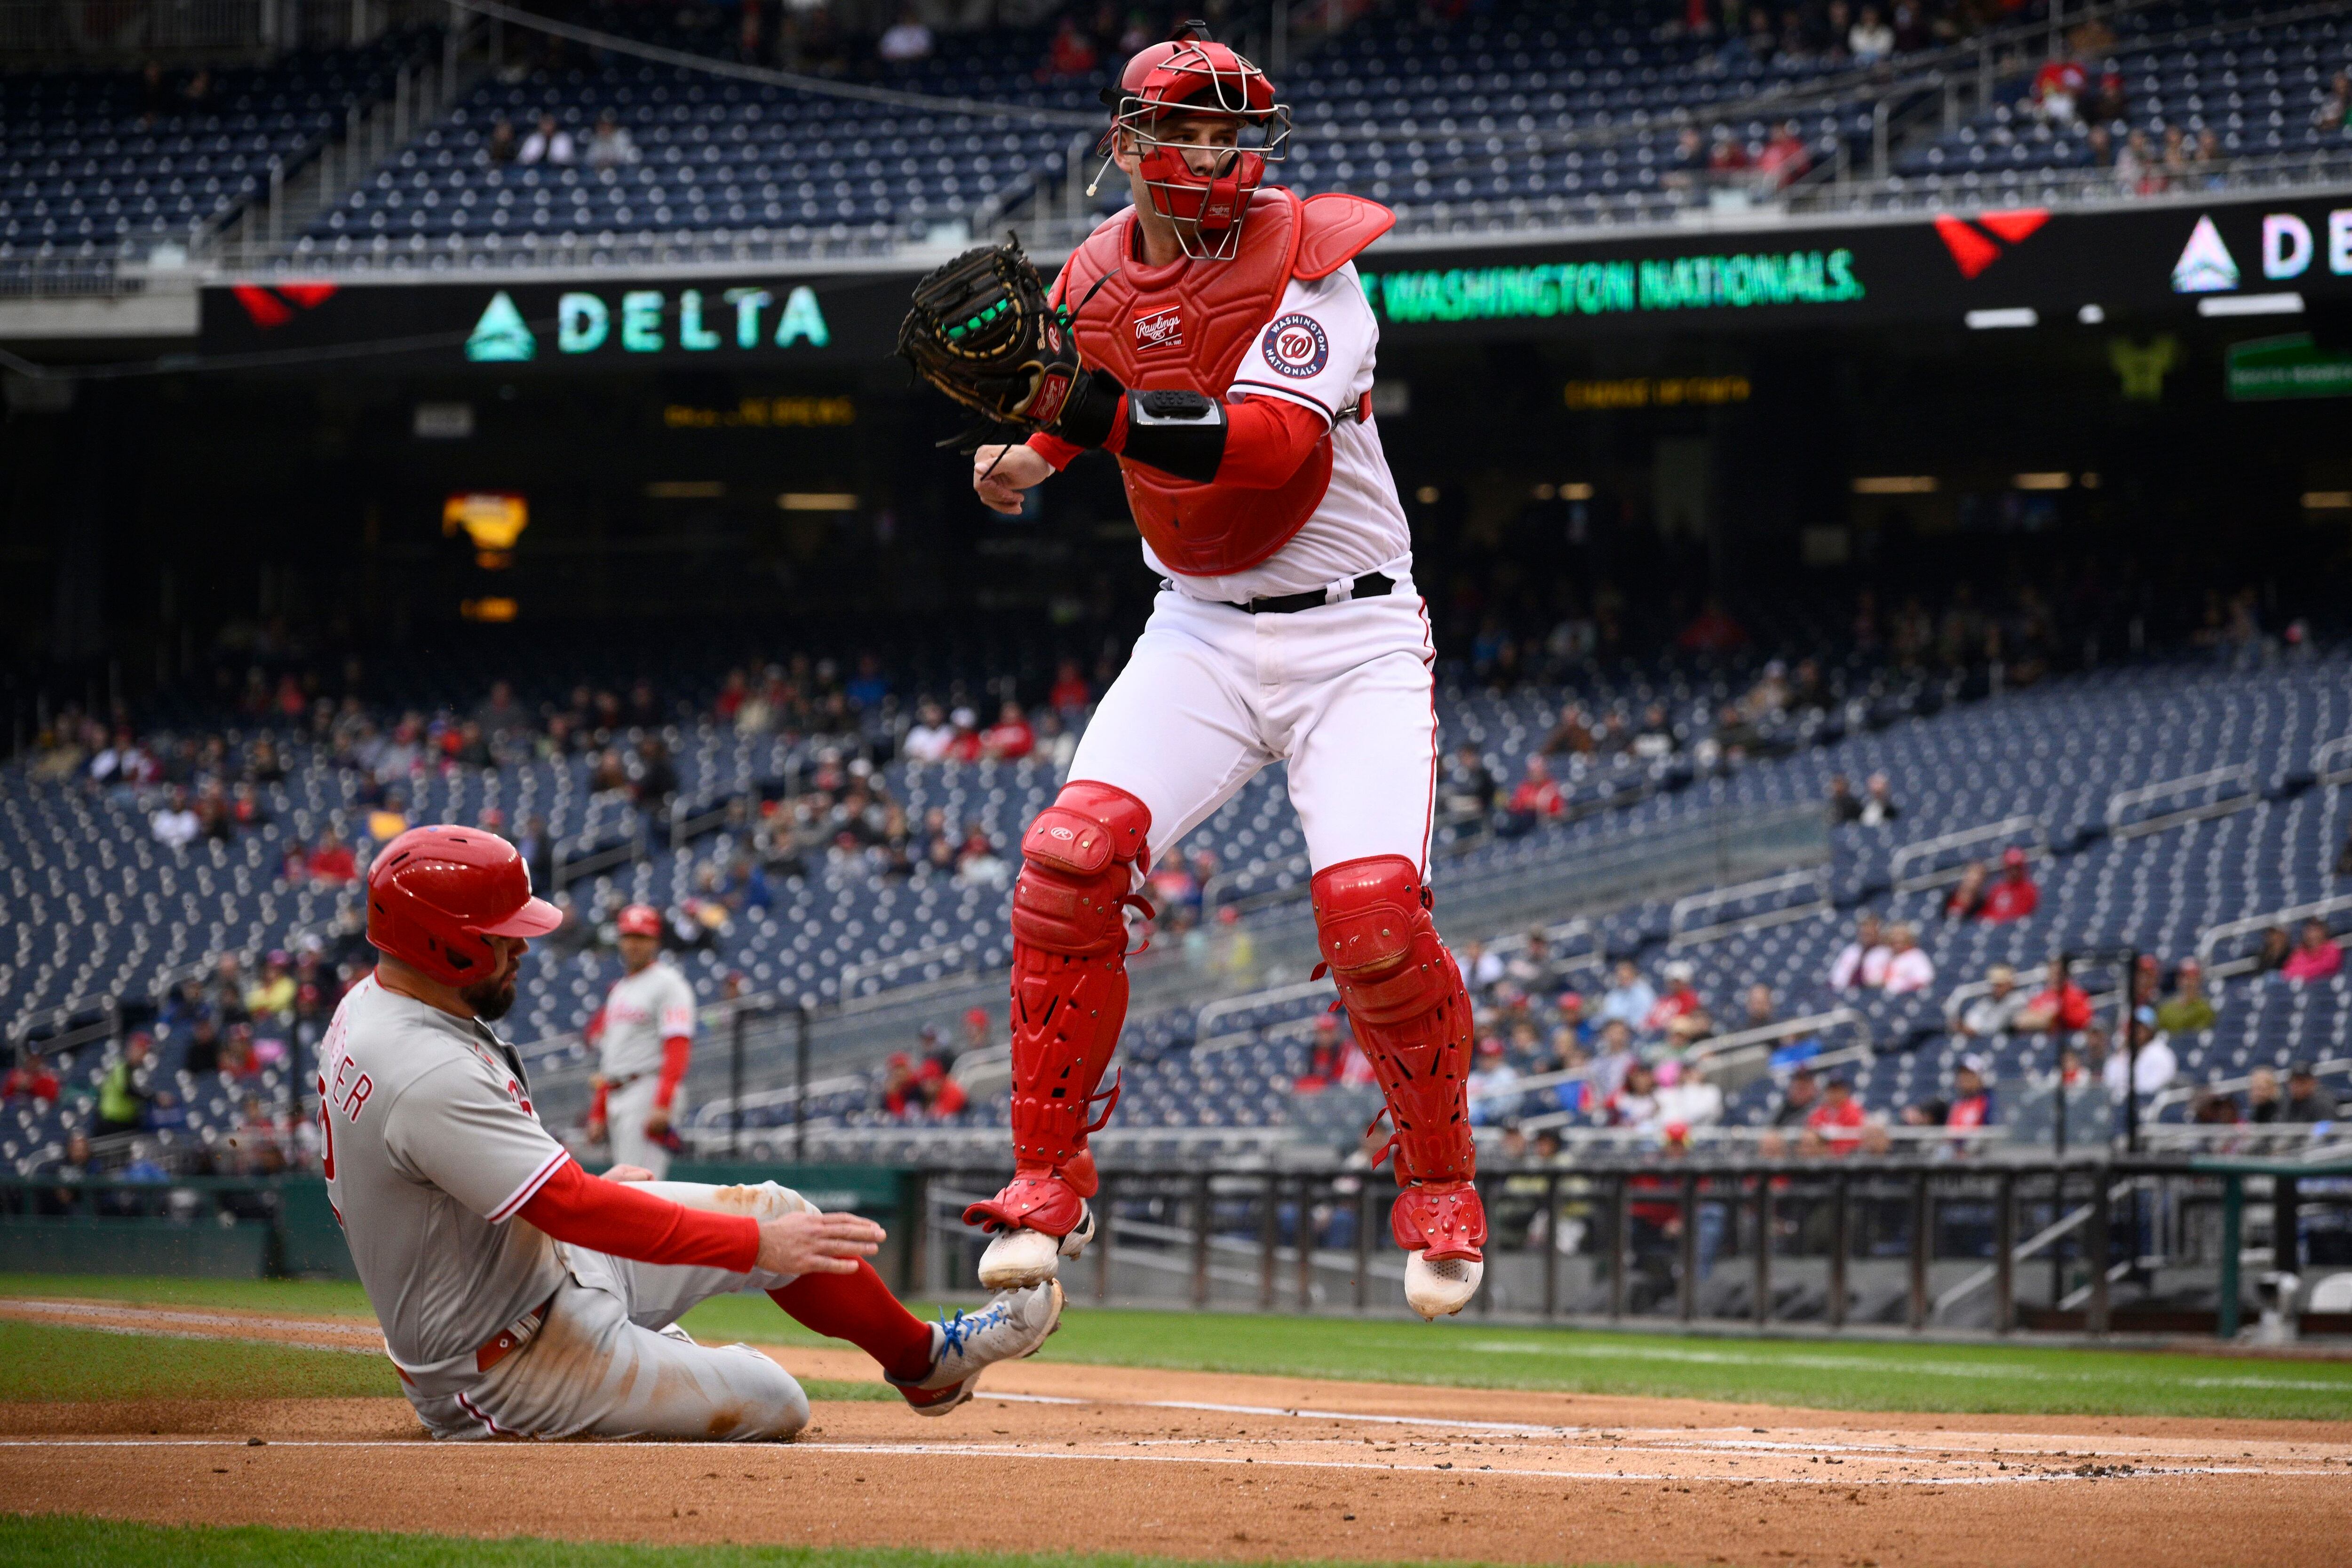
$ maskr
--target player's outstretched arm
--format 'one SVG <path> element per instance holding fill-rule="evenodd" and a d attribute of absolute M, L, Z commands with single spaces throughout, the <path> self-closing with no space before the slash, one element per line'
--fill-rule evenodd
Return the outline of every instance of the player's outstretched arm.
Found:
<path fill-rule="evenodd" d="M 1044 455 L 1027 444 L 989 444 L 979 447 L 974 454 L 973 487 L 981 501 L 993 510 L 1007 515 L 1017 514 L 1024 505 L 1023 493 L 1055 473 L 1055 465 Z"/>

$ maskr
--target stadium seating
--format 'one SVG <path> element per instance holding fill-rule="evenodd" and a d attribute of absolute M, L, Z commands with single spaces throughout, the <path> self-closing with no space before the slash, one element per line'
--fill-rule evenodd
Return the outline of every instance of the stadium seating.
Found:
<path fill-rule="evenodd" d="M 838 97 L 772 84 L 723 80 L 683 67 L 617 57 L 514 83 L 490 78 L 311 224 L 296 254 L 389 263 L 460 255 L 472 264 L 651 235 L 679 243 L 771 246 L 920 239 L 946 226 L 972 229 L 1069 173 L 1068 158 L 1089 138 L 1068 124 Z M 1580 10 L 1572 19 L 1528 0 L 1438 22 L 1392 5 L 1287 66 L 1283 85 L 1300 119 L 1293 157 L 1275 177 L 1304 192 L 1343 187 L 1393 203 L 1409 223 L 1581 215 L 1688 200 L 1668 177 L 1687 164 L 1671 120 L 1738 105 L 1727 129 L 1759 152 L 1772 125 L 1798 114 L 1816 162 L 1869 137 L 1868 103 L 1833 97 L 1751 111 L 1748 100 L 1797 93 L 1843 68 L 1824 57 L 1758 62 L 1704 39 L 1661 39 L 1681 9 L 1649 0 Z M 957 34 L 930 59 L 880 68 L 877 87 L 1094 116 L 1109 60 L 1080 78 L 1045 74 L 1045 27 Z M 573 139 L 583 162 L 570 167 L 493 163 L 488 140 L 500 118 L 521 138 L 544 113 Z M 644 41 L 709 57 L 729 52 L 724 30 L 629 23 Z M 588 168 L 585 144 L 598 116 L 612 113 L 636 153 L 619 167 Z M 1113 180 L 1101 199 L 1113 211 L 1125 188 Z"/>
<path fill-rule="evenodd" d="M 2242 674 L 2203 664 L 2136 665 L 1872 728 L 1646 794 L 1604 821 L 1553 830 L 1566 837 L 1668 824 L 1717 809 L 1817 803 L 1831 773 L 1890 775 L 1904 814 L 1895 825 L 1839 829 L 1832 880 L 1839 914 L 1774 925 L 1680 948 L 1721 1017 L 1757 978 L 1773 984 L 1784 1017 L 1850 1000 L 1828 993 L 1826 973 L 1858 904 L 1916 924 L 1939 977 L 1915 998 L 1860 1001 L 1879 1054 L 1854 1071 L 1866 1105 L 1888 1114 L 1945 1083 L 1961 1045 L 1945 1035 L 1941 998 L 1998 961 L 2029 969 L 2050 952 L 2126 946 L 2177 960 L 2214 923 L 2308 902 L 2334 891 L 2327 867 L 2348 823 L 2344 789 L 2305 788 L 2315 746 L 2352 729 L 2346 660 L 2332 657 Z M 324 829 L 356 831 L 356 780 L 294 747 L 286 780 L 264 792 L 270 822 L 232 842 L 173 851 L 153 843 L 136 802 L 73 785 L 37 785 L 14 767 L 0 792 L 0 861 L 13 942 L 0 955 L 0 984 L 20 1025 L 61 1004 L 157 994 L 217 951 L 289 946 L 333 921 L 337 895 L 280 880 L 281 856 Z M 748 989 L 825 1001 L 1003 961 L 1003 885 L 930 873 L 885 880 L 855 862 L 774 880 L 770 898 L 679 960 L 701 998 L 715 1000 L 731 971 Z M 1131 1128 L 1268 1128 L 1284 1121 L 1288 1083 L 1304 1071 L 1303 1027 L 1320 1001 L 1274 1002 L 1220 1025 L 1222 1050 L 1194 1060 L 1192 1009 L 1138 1015 L 1128 1032 Z M 2006 926 L 1941 921 L 1941 889 L 1890 893 L 1889 859 L 1897 845 L 2021 813 L 2041 818 L 2054 853 L 2037 867 L 2043 904 L 2033 918 Z M 473 821 L 487 808 L 544 816 L 557 837 L 583 846 L 635 831 L 633 806 L 588 790 L 583 759 L 417 774 L 408 801 L 413 821 Z M 2253 977 L 2221 985 L 2216 1029 L 2176 1046 L 2192 1080 L 2312 1053 L 2341 1037 L 2347 983 L 2293 988 Z M 1055 786 L 1050 768 L 1030 763 L 887 766 L 882 781 L 916 817 L 934 807 L 1007 844 Z M 1236 897 L 1297 879 L 1298 834 L 1276 775 L 1256 779 L 1194 837 L 1226 867 L 1260 866 Z M 2138 838 L 2108 836 L 2106 802 L 2117 789 L 2235 763 L 2252 764 L 2258 803 Z M 518 1038 L 557 1045 L 551 1064 L 577 1058 L 574 1030 L 617 973 L 614 957 L 593 951 L 534 963 L 511 1028 Z M 1479 745 L 1497 776 L 1509 778 L 1551 725 L 1559 694 L 1525 687 L 1509 695 L 1450 690 L 1440 711 L 1446 737 Z M 677 732 L 681 798 L 695 802 L 758 788 L 793 765 L 783 742 L 703 726 Z M 736 841 L 724 832 L 619 866 L 579 889 L 591 911 L 637 899 L 675 907 L 725 866 Z M 1590 708 L 1670 701 L 1694 743 L 1730 683 L 1659 671 L 1578 693 Z M 1668 952 L 1668 910 L 1642 904 L 1596 921 L 1598 948 L 1654 967 Z M 862 1088 L 835 1091 L 812 1110 L 843 1134 L 883 1123 Z M 187 1101 L 193 1125 L 232 1117 L 243 1093 L 234 1086 Z M 1734 1098 L 1730 1120 L 1755 1122 L 1774 1092 L 1769 1079 Z M 2024 1048 L 2007 1047 L 1993 1066 L 2015 1088 Z M 875 959 L 947 947 L 881 977 Z M 982 1124 L 1002 1113 L 976 1107 L 961 1120 Z M 1453 931 L 1456 942 L 1507 933 Z"/>
<path fill-rule="evenodd" d="M 2270 160 L 2352 151 L 2346 130 L 2314 123 L 2335 74 L 2352 66 L 2352 26 L 2330 16 L 2239 26 L 2219 35 L 2164 40 L 2186 17 L 2142 11 L 2118 18 L 2119 41 L 2105 61 L 2084 61 L 2095 83 L 2110 68 L 2121 76 L 2127 112 L 2104 123 L 2112 157 L 2123 154 L 2136 131 L 2147 139 L 2142 157 L 2160 162 L 2168 131 L 2183 131 L 2193 159 L 2200 132 L 2213 131 L 2224 160 Z M 1895 162 L 1895 193 L 1927 193 L 2033 189 L 2038 177 L 2100 178 L 2087 122 L 2053 124 L 2033 110 L 2030 80 L 2021 78 L 2005 86 L 1993 102 L 1961 126 L 1906 150 Z M 2220 184 L 2230 177 L 2226 170 L 2199 168 L 2190 181 Z M 2157 189 L 2164 188 L 2165 172 L 2153 170 Z M 2084 120 L 2096 120 L 2085 102 Z"/>
<path fill-rule="evenodd" d="M 289 173 L 309 162 L 329 136 L 341 130 L 349 110 L 384 99 L 403 65 L 429 47 L 430 35 L 391 34 L 357 51 L 295 52 L 266 66 L 224 67 L 210 73 L 211 88 L 202 107 L 176 104 L 150 116 L 144 107 L 142 78 L 129 70 L 0 75 L 0 266 L 62 255 L 98 257 L 189 243 L 205 230 L 216 230 L 268 189 L 273 167 Z"/>

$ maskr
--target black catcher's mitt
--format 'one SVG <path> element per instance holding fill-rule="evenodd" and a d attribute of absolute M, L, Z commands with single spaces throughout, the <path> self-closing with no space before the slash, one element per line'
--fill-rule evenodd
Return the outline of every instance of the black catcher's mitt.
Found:
<path fill-rule="evenodd" d="M 1049 302 L 1045 285 L 1014 237 L 1001 246 L 974 247 L 929 273 L 919 282 L 900 329 L 897 350 L 926 382 L 995 423 L 1033 430 L 1051 429 L 1062 420 L 1074 386 L 1085 381 L 1066 313 Z"/>

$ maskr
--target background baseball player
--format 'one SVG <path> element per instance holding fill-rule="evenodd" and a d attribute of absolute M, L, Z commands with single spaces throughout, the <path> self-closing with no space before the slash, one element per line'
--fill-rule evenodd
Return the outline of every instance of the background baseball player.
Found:
<path fill-rule="evenodd" d="M 1178 842 L 1265 766 L 1284 759 L 1308 848 L 1319 946 L 1388 1101 L 1402 1191 L 1391 1228 L 1408 1253 L 1407 1300 L 1426 1317 L 1458 1312 L 1478 1287 L 1486 1232 L 1464 1094 L 1472 1017 L 1461 977 L 1433 925 L 1425 873 L 1436 759 L 1428 618 L 1412 582 L 1411 537 L 1370 413 L 1378 332 L 1350 259 L 1393 223 L 1387 209 L 1344 194 L 1299 199 L 1260 182 L 1288 133 L 1287 113 L 1262 72 L 1222 44 L 1190 38 L 1145 49 L 1123 71 L 1103 150 L 1129 181 L 1134 206 L 1099 226 L 1068 260 L 1052 295 L 1069 316 L 1080 370 L 1052 369 L 1012 417 L 1045 428 L 1022 445 L 980 447 L 973 479 L 982 501 L 1002 512 L 1088 447 L 1117 454 L 1148 567 L 1165 580 L 1148 625 L 1085 732 L 1066 787 L 1026 832 L 1013 916 L 1013 1181 L 965 1218 L 997 1232 L 981 1263 L 983 1284 L 1046 1279 L 1091 1236 L 1095 1174 L 1086 1144 L 1118 1096 L 1097 1091 L 1126 1008 L 1124 909 L 1154 845 Z M 1004 311 L 959 324 L 966 356 Z M 1049 352 L 1058 317 L 1041 311 Z"/>
<path fill-rule="evenodd" d="M 1002 1294 L 978 1313 L 931 1325 L 912 1318 L 866 1261 L 884 1237 L 879 1226 L 855 1215 L 822 1213 L 788 1189 L 650 1182 L 641 1168 L 590 1177 L 535 1118 L 521 1060 L 488 1026 L 509 1009 L 527 939 L 555 928 L 559 913 L 531 894 L 524 862 L 507 841 L 478 830 L 426 826 L 400 834 L 377 857 L 368 875 L 368 937 L 382 956 L 376 971 L 345 996 L 320 1045 L 321 1155 L 331 1200 L 410 1402 L 436 1437 L 574 1435 L 740 1439 L 787 1437 L 807 1422 L 806 1396 L 782 1367 L 748 1346 L 701 1347 L 675 1324 L 696 1303 L 724 1291 L 763 1289 L 800 1323 L 866 1348 L 919 1414 L 941 1414 L 964 1401 L 985 1365 L 1033 1352 L 1058 1322 L 1059 1285 Z"/>
<path fill-rule="evenodd" d="M 679 1089 L 689 1064 L 696 1009 L 689 983 L 675 967 L 658 960 L 662 925 L 661 913 L 646 904 L 626 906 L 618 916 L 618 946 L 626 971 L 583 1032 L 600 1053 L 587 1133 L 591 1141 L 608 1141 L 613 1164 L 643 1168 L 657 1178 L 666 1176 L 677 1140 L 671 1134 L 672 1122 L 684 1113 Z"/>

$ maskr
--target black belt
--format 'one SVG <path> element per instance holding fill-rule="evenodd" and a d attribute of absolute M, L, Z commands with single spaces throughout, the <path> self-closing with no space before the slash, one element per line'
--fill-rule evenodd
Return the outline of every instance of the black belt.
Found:
<path fill-rule="evenodd" d="M 1255 599 L 1234 606 L 1253 614 L 1286 614 L 1324 606 L 1331 601 L 1328 597 L 1328 590 L 1319 589 L 1288 595 Z M 1351 599 L 1366 599 L 1386 596 L 1397 586 L 1392 580 L 1378 571 L 1356 578 L 1351 586 Z"/>

